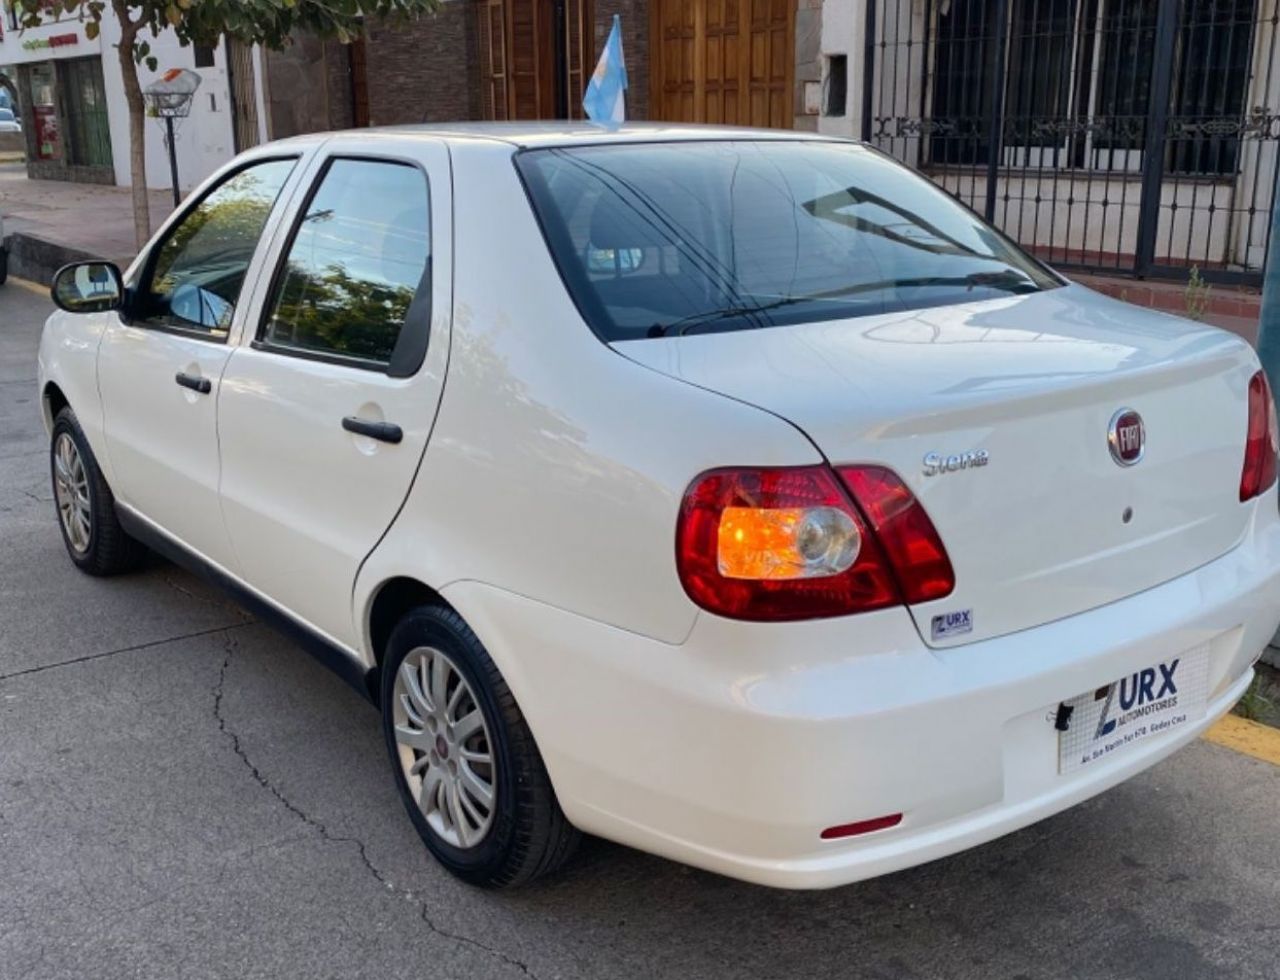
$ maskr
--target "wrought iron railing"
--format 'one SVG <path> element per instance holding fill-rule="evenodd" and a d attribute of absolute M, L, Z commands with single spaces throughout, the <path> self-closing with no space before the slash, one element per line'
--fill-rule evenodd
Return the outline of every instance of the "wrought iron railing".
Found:
<path fill-rule="evenodd" d="M 923 171 L 1023 244 L 1057 265 L 1181 277 L 1195 264 L 1208 279 L 1249 283 L 1259 281 L 1266 257 L 1280 136 L 1279 0 L 868 0 L 862 100 L 862 137 Z"/>

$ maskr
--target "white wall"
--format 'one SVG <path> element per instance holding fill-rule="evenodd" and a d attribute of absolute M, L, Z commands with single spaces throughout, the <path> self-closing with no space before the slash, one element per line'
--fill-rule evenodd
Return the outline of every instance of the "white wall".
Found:
<path fill-rule="evenodd" d="M 234 156 L 234 140 L 224 45 L 220 44 L 215 53 L 215 68 L 195 69 L 193 48 L 180 46 L 174 33 L 167 30 L 157 38 L 149 38 L 151 53 L 158 61 L 156 73 L 149 72 L 145 65 L 138 66 L 139 80 L 144 88 L 169 68 L 184 68 L 196 71 L 203 79 L 195 95 L 190 117 L 175 121 L 180 189 L 188 190 Z M 123 80 L 115 46 L 119 38 L 119 25 L 112 19 L 103 29 L 103 70 L 117 184 L 131 185 L 128 146 L 128 114 L 124 95 Z M 147 183 L 150 188 L 171 188 L 168 154 L 163 142 L 163 121 L 149 118 L 145 121 Z"/>
<path fill-rule="evenodd" d="M 193 48 L 180 46 L 172 31 L 166 31 L 156 38 L 145 35 L 158 62 L 156 73 L 138 65 L 139 80 L 144 87 L 168 69 L 176 67 L 196 70 L 203 80 L 194 100 L 191 116 L 178 122 L 177 145 L 180 190 L 188 190 L 235 154 L 225 45 L 217 46 L 214 68 L 195 69 Z M 73 18 L 18 32 L 5 31 L 0 44 L 0 65 L 101 56 L 116 183 L 130 186 L 128 119 L 121 71 L 115 46 L 120 36 L 119 24 L 107 13 L 100 38 L 90 41 L 85 36 L 83 23 Z M 163 122 L 148 118 L 145 124 L 147 183 L 154 189 L 169 189 L 171 184 L 167 151 L 163 142 Z M 69 34 L 77 35 L 76 43 L 60 48 L 28 50 L 22 42 Z"/>
<path fill-rule="evenodd" d="M 833 55 L 848 55 L 848 92 L 845 116 L 820 116 L 818 120 L 819 132 L 840 137 L 858 137 L 861 132 L 861 98 L 865 51 L 865 0 L 823 0 L 822 13 L 821 52 L 824 58 L 824 73 L 827 58 Z"/>

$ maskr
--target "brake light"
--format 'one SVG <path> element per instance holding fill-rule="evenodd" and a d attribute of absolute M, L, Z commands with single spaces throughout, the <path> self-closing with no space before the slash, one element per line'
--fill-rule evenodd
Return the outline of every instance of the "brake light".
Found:
<path fill-rule="evenodd" d="M 881 467 L 851 467 L 840 470 L 845 485 L 828 466 L 798 468 L 726 469 L 709 472 L 696 479 L 685 494 L 677 531 L 677 566 L 684 589 L 700 607 L 730 618 L 759 621 L 783 621 L 836 616 L 878 609 L 908 601 L 923 601 L 945 595 L 955 584 L 945 550 L 924 510 L 894 473 Z"/>
<path fill-rule="evenodd" d="M 954 570 L 936 528 L 921 504 L 893 470 L 876 466 L 841 467 L 838 472 L 867 517 L 895 572 L 905 601 L 911 605 L 942 598 L 953 592 L 955 584 Z"/>
<path fill-rule="evenodd" d="M 1264 372 L 1259 370 L 1250 380 L 1248 392 L 1248 424 L 1245 454 L 1240 487 L 1240 501 L 1244 502 L 1259 496 L 1271 487 L 1277 476 L 1277 456 L 1280 451 L 1280 426 L 1277 422 L 1276 406 Z"/>

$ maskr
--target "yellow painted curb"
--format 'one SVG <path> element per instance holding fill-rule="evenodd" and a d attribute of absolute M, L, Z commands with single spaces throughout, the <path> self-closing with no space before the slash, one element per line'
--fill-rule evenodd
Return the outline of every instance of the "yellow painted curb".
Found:
<path fill-rule="evenodd" d="M 27 280 L 14 276 L 10 276 L 7 281 L 8 283 L 45 297 L 49 297 L 49 287 Z"/>
<path fill-rule="evenodd" d="M 1275 728 L 1234 715 L 1226 715 L 1204 734 L 1203 738 L 1208 741 L 1280 767 L 1280 729 Z"/>

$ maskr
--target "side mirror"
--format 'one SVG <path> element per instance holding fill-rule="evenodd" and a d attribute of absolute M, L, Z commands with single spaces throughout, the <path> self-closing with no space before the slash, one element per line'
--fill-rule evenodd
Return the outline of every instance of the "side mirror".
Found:
<path fill-rule="evenodd" d="M 124 290 L 120 270 L 114 263 L 93 261 L 69 264 L 58 270 L 54 277 L 51 289 L 51 298 L 60 309 L 73 313 L 105 312 L 120 308 L 123 302 Z"/>

